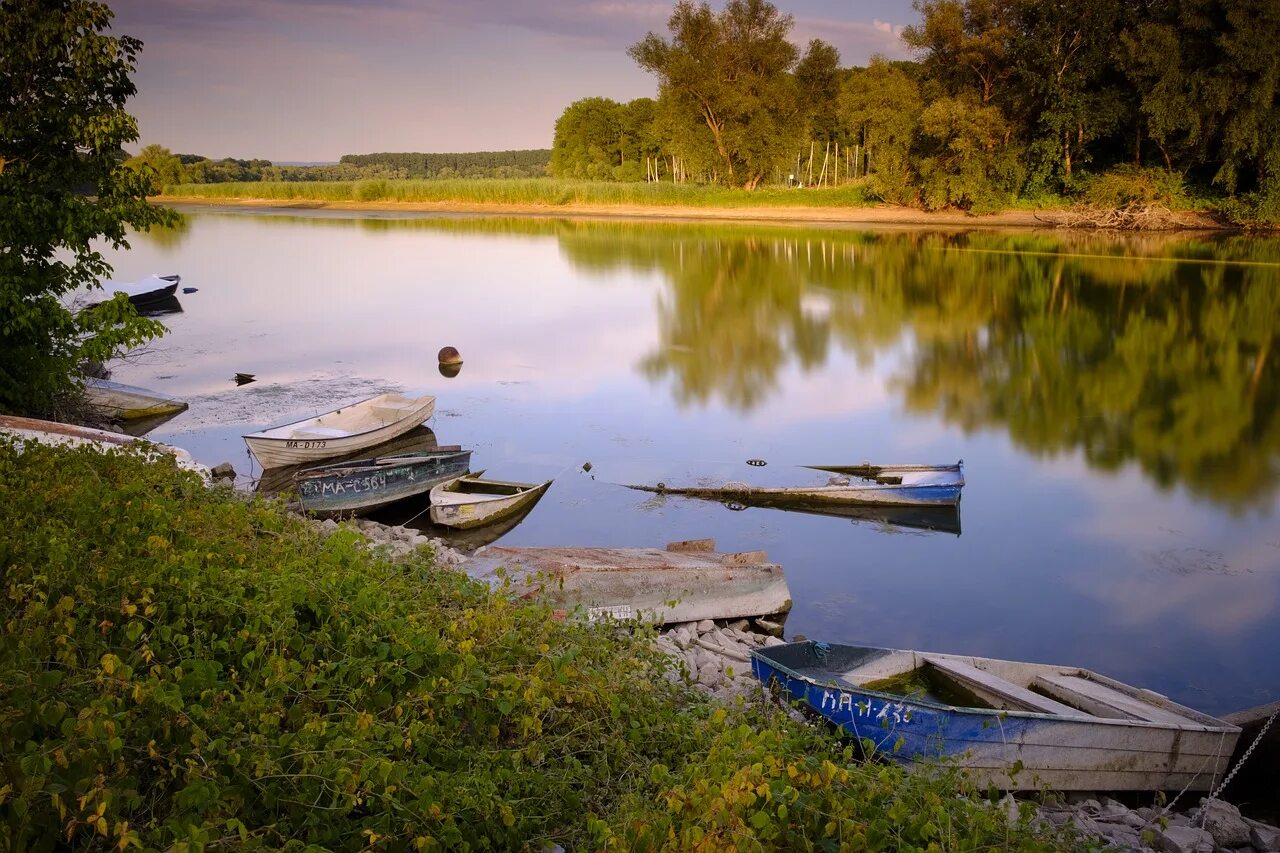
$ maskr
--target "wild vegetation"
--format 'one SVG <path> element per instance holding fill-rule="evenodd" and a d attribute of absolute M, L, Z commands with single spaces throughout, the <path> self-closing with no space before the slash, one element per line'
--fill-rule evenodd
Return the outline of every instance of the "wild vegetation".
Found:
<path fill-rule="evenodd" d="M 677 185 L 669 183 L 641 183 L 546 179 L 503 180 L 478 179 L 470 180 L 372 180 L 349 182 L 269 182 L 166 186 L 166 193 L 175 197 L 213 199 L 251 199 L 340 202 L 443 202 L 548 206 L 591 205 L 672 207 L 676 206 L 741 208 L 783 206 L 830 207 L 870 204 L 863 188 L 854 184 L 800 195 L 775 186 L 751 193 L 716 185 Z"/>
<path fill-rule="evenodd" d="M 126 164 L 140 171 L 152 171 L 160 187 L 184 184 L 205 184 L 239 182 L 317 182 L 419 179 L 514 179 L 546 176 L 551 151 L 545 149 L 458 153 L 388 153 L 343 155 L 338 164 L 297 165 L 275 164 L 267 160 L 226 158 L 216 161 L 200 155 L 176 154 L 161 145 L 147 145 Z"/>
<path fill-rule="evenodd" d="M 123 106 L 136 89 L 130 79 L 141 44 L 135 39 L 105 35 L 113 15 L 105 5 L 85 0 L 8 0 L 0 5 L 0 195 L 0 413 L 50 413 L 74 398 L 76 371 L 84 361 L 101 361 L 162 334 L 162 325 L 139 317 L 123 296 L 74 313 L 63 302 L 74 291 L 95 285 L 111 271 L 97 246 L 125 247 L 127 227 L 142 229 L 171 220 L 173 215 L 145 201 L 152 188 L 150 176 L 120 166 L 119 147 L 138 138 L 137 124 Z"/>
<path fill-rule="evenodd" d="M 820 728 L 797 724 L 766 704 L 723 709 L 667 678 L 645 630 L 554 619 L 546 607 L 511 598 L 432 565 L 428 554 L 392 564 L 370 553 L 350 528 L 325 537 L 277 505 L 210 488 L 165 457 L 13 444 L 0 441 L 2 596 L 0 600 L 0 846 L 10 850 L 95 849 L 537 849 L 556 842 L 570 849 L 658 850 L 867 849 L 1062 849 L 1063 838 L 1042 839 L 986 802 L 955 773 L 906 775 L 896 766 L 854 759 L 855 748 Z"/>
<path fill-rule="evenodd" d="M 659 98 L 621 104 L 599 97 L 570 104 L 556 126 L 551 168 L 554 175 L 613 180 L 660 179 L 755 187 L 766 181 L 828 184 L 865 179 L 876 198 L 934 208 L 993 209 L 1021 200 L 1089 195 L 1099 180 L 1123 196 L 1153 183 L 1172 186 L 1171 202 L 1184 203 L 1186 188 L 1216 197 L 1220 210 L 1240 222 L 1280 222 L 1280 57 L 1269 47 L 1280 34 L 1280 7 L 1265 0 L 1175 0 L 1147 5 L 1098 0 L 1066 5 L 1027 0 L 917 0 L 921 22 L 904 30 L 903 39 L 919 58 L 903 63 L 875 57 L 867 67 L 841 68 L 836 50 L 816 39 L 802 52 L 787 40 L 793 21 L 765 0 L 730 0 L 719 13 L 703 3 L 679 0 L 669 20 L 670 39 L 651 33 L 629 51 L 659 81 Z"/>

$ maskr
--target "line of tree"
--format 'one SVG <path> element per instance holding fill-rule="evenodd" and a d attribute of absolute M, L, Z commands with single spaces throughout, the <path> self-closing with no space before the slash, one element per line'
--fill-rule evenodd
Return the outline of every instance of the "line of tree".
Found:
<path fill-rule="evenodd" d="M 176 153 L 161 145 L 151 144 L 127 160 L 125 164 L 135 169 L 152 171 L 156 185 L 163 187 L 184 184 L 272 181 L 348 181 L 378 179 L 521 178 L 546 176 L 551 153 L 548 149 L 461 153 L 403 153 L 344 155 L 337 164 L 295 165 L 277 165 L 268 160 L 225 158 L 217 161 L 201 155 Z"/>
<path fill-rule="evenodd" d="M 442 153 L 421 153 L 415 152 L 395 153 L 349 154 L 340 157 L 339 166 L 367 167 L 402 170 L 406 177 L 424 179 L 454 177 L 544 177 L 552 155 L 550 149 L 525 149 L 518 150 Z"/>
<path fill-rule="evenodd" d="M 809 179 L 808 163 L 831 161 L 826 177 L 863 178 L 881 199 L 930 207 L 991 208 L 1025 196 L 1080 192 L 1102 171 L 1131 181 L 1130 194 L 1175 201 L 1182 182 L 1235 199 L 1236 212 L 1280 220 L 1280 51 L 1280 5 L 1270 0 L 1081 0 L 1071 3 L 1036 0 L 915 0 L 921 21 L 901 34 L 918 59 L 898 62 L 876 57 L 865 67 L 842 68 L 836 48 L 815 39 L 802 51 L 788 40 L 794 21 L 765 0 L 729 0 L 719 13 L 705 3 L 679 0 L 669 20 L 669 39 L 651 32 L 628 53 L 659 81 L 658 99 L 621 104 L 595 97 L 570 104 L 556 125 L 551 161 L 552 175 L 626 180 L 681 179 L 754 188 L 764 180 Z"/>

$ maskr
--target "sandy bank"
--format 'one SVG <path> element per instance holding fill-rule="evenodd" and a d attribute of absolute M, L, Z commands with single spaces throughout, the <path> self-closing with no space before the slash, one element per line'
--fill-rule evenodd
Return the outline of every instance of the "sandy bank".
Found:
<path fill-rule="evenodd" d="M 1045 219 L 1047 211 L 1008 210 L 993 214 L 973 215 L 958 211 L 929 211 L 889 205 L 858 207 L 764 207 L 716 208 L 683 206 L 492 204 L 465 202 L 374 202 L 266 199 L 212 199 L 199 197 L 159 196 L 152 201 L 182 207 L 352 211 L 442 214 L 464 214 L 665 220 L 698 220 L 829 225 L 866 225 L 962 228 L 988 227 L 1009 228 L 1048 228 L 1054 225 Z M 1222 226 L 1207 217 L 1197 214 L 1182 214 L 1186 230 L 1223 230 Z"/>

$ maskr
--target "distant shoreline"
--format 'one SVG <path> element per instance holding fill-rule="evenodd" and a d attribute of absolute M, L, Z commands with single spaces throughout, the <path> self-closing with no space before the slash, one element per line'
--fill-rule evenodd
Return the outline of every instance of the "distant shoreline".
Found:
<path fill-rule="evenodd" d="M 1059 226 L 1037 216 L 1049 211 L 1008 210 L 993 214 L 973 215 L 958 211 L 929 211 L 890 205 L 846 207 L 719 207 L 586 204 L 570 203 L 560 205 L 463 202 L 332 201 L 242 198 L 212 198 L 164 195 L 151 198 L 154 203 L 195 208 L 239 208 L 307 211 L 311 210 L 500 215 L 581 218 L 614 218 L 648 220 L 698 220 L 831 225 L 873 225 L 984 228 L 1028 228 L 1060 230 Z M 1201 214 L 1185 213 L 1180 215 L 1184 224 L 1177 231 L 1232 230 Z"/>

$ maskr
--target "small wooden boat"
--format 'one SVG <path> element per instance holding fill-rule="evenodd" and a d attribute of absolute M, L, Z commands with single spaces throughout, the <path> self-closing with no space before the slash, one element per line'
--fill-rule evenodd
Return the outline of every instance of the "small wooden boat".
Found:
<path fill-rule="evenodd" d="M 854 476 L 886 483 L 901 482 L 904 475 L 916 476 L 937 473 L 943 475 L 962 475 L 963 467 L 963 459 L 954 464 L 874 464 L 867 462 L 857 465 L 814 465 L 802 466 L 811 469 L 849 476 Z"/>
<path fill-rule="evenodd" d="M 461 529 L 474 528 L 496 522 L 513 515 L 522 514 L 532 508 L 552 484 L 551 479 L 541 484 L 510 482 L 484 479 L 479 473 L 460 477 L 438 485 L 430 490 L 430 517 L 434 524 Z"/>
<path fill-rule="evenodd" d="M 654 486 L 630 485 L 629 488 L 656 493 L 741 502 L 745 505 L 768 505 L 782 508 L 788 506 L 861 505 L 950 506 L 958 504 L 964 484 L 963 474 L 958 470 L 954 472 L 902 472 L 889 478 L 888 482 L 857 482 L 845 476 L 832 477 L 825 483 L 809 486 L 773 487 L 734 483 L 703 486 L 673 487 L 660 483 Z"/>
<path fill-rule="evenodd" d="M 440 449 L 436 436 L 428 426 L 418 426 L 391 440 L 347 454 L 330 458 L 325 464 L 336 465 L 374 457 L 385 457 Z M 309 467 L 304 465 L 293 465 L 264 470 L 254 486 L 255 493 L 271 495 L 296 488 L 295 476 Z"/>
<path fill-rule="evenodd" d="M 805 641 L 752 651 L 752 671 L 765 685 L 775 682 L 796 700 L 884 756 L 906 763 L 937 758 L 952 759 L 980 785 L 991 784 L 1004 790 L 1211 790 L 1225 774 L 1240 728 L 1175 703 L 1157 693 L 1132 687 L 1082 668 Z"/>
<path fill-rule="evenodd" d="M 209 477 L 208 468 L 196 462 L 187 450 L 166 445 L 149 442 L 132 436 L 81 426 L 21 417 L 0 415 L 0 434 L 53 446 L 67 446 L 72 447 L 91 446 L 103 452 L 116 448 L 141 448 L 169 454 L 174 457 L 178 466 L 198 473 L 208 481 Z"/>
<path fill-rule="evenodd" d="M 468 470 L 472 451 L 453 446 L 314 467 L 297 473 L 295 479 L 300 499 L 305 511 L 316 517 L 345 517 L 366 513 L 404 499 L 420 495 Z"/>
<path fill-rule="evenodd" d="M 435 396 L 407 397 L 398 393 L 385 393 L 318 416 L 242 436 L 249 449 L 265 469 L 289 465 L 303 464 L 365 449 L 399 436 L 428 419 L 434 411 Z"/>
<path fill-rule="evenodd" d="M 557 548 L 485 547 L 460 566 L 469 576 L 497 588 L 506 586 L 525 598 L 540 598 L 567 612 L 579 609 L 588 618 L 637 619 L 669 624 L 707 619 L 734 619 L 787 613 L 791 607 L 791 596 L 780 566 L 769 562 L 763 551 L 728 554 L 716 553 L 714 539 L 670 543 L 665 549 Z"/>
<path fill-rule="evenodd" d="M 132 304 L 141 312 L 163 304 L 176 293 L 180 280 L 180 275 L 153 275 L 135 282 L 125 282 L 107 281 L 102 283 L 103 290 L 110 294 L 124 293 Z"/>
<path fill-rule="evenodd" d="M 89 378 L 86 382 L 84 391 L 89 404 L 109 417 L 125 420 L 130 420 L 160 416 L 171 416 L 186 410 L 189 406 L 186 402 L 172 398 L 151 390 L 103 379 Z"/>

